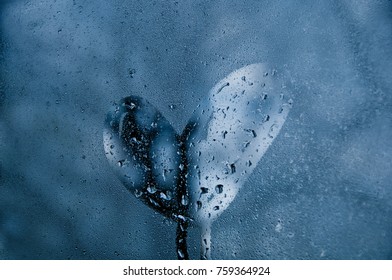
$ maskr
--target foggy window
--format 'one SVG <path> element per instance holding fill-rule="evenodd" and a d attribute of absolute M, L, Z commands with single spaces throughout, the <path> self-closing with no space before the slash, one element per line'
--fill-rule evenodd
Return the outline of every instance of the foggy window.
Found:
<path fill-rule="evenodd" d="M 344 1 L 316 3 L 312 1 L 87 1 L 44 0 L 39 1 L 9 0 L 0 2 L 0 259 L 294 259 L 392 259 L 392 174 L 391 61 L 392 55 L 390 1 Z"/>

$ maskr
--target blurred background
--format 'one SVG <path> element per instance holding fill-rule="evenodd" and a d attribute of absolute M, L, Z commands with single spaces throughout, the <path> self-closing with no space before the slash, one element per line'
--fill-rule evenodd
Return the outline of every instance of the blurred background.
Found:
<path fill-rule="evenodd" d="M 392 259 L 392 2 L 387 0 L 374 1 L 356 0 L 322 1 L 267 0 L 259 1 L 205 1 L 1 0 L 0 5 L 0 259 L 176 259 L 175 236 L 176 224 L 151 210 L 126 191 L 106 160 L 102 143 L 102 134 L 105 116 L 112 103 L 132 94 L 144 97 L 164 115 L 178 132 L 182 131 L 195 107 L 218 81 L 236 69 L 252 63 L 267 62 L 293 86 L 294 105 L 282 130 L 232 204 L 214 224 L 212 232 L 212 259 Z"/>

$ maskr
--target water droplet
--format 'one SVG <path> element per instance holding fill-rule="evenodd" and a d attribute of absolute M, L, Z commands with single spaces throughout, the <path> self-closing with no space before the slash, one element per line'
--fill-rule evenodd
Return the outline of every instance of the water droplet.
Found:
<path fill-rule="evenodd" d="M 147 190 L 149 193 L 154 194 L 157 190 L 155 186 L 149 186 L 148 185 Z"/>
<path fill-rule="evenodd" d="M 205 194 L 209 192 L 209 189 L 204 187 L 199 188 L 201 189 L 201 194 Z"/>
<path fill-rule="evenodd" d="M 232 174 L 236 172 L 236 167 L 234 163 L 230 164 L 230 170 L 231 174 Z"/>
<path fill-rule="evenodd" d="M 246 141 L 245 143 L 244 141 L 244 149 L 248 147 L 249 146 L 251 142 L 250 141 Z"/>
<path fill-rule="evenodd" d="M 166 195 L 170 201 L 171 198 L 172 199 L 173 196 L 171 191 L 166 191 Z"/>
<path fill-rule="evenodd" d="M 181 249 L 178 249 L 177 251 L 178 255 L 180 258 L 184 258 L 184 254 Z"/>
<path fill-rule="evenodd" d="M 197 210 L 200 210 L 202 207 L 202 202 L 200 201 L 198 201 L 196 202 L 197 206 Z"/>
<path fill-rule="evenodd" d="M 226 87 L 230 85 L 230 84 L 228 81 L 227 83 L 223 85 L 218 89 L 217 93 L 219 93 Z"/>
<path fill-rule="evenodd" d="M 179 166 L 179 168 L 182 172 L 184 169 L 184 164 L 181 163 Z"/>
<path fill-rule="evenodd" d="M 264 123 L 268 121 L 269 121 L 270 117 L 269 115 L 265 115 L 262 121 Z"/>
<path fill-rule="evenodd" d="M 271 139 L 272 138 L 275 136 L 273 134 L 277 128 L 278 128 L 276 124 L 273 124 L 270 128 L 268 135 Z"/>
<path fill-rule="evenodd" d="M 219 185 L 216 185 L 215 189 L 216 193 L 221 194 L 223 191 L 223 185 L 221 184 L 217 184 Z"/>
<path fill-rule="evenodd" d="M 189 204 L 189 199 L 186 195 L 182 195 L 181 202 L 181 204 L 185 206 Z"/>
<path fill-rule="evenodd" d="M 292 232 L 289 232 L 287 235 L 288 238 L 292 238 L 296 235 Z"/>
<path fill-rule="evenodd" d="M 244 130 L 250 134 L 248 135 L 250 135 L 255 138 L 257 137 L 257 135 L 255 131 L 256 130 L 250 129 L 246 129 Z"/>
<path fill-rule="evenodd" d="M 163 192 L 162 192 L 159 194 L 161 199 L 167 200 L 171 200 L 171 197 L 170 192 L 165 193 Z"/>
<path fill-rule="evenodd" d="M 177 107 L 173 104 L 172 104 L 168 106 L 170 107 L 169 108 L 172 110 L 173 110 Z"/>
<path fill-rule="evenodd" d="M 141 196 L 142 196 L 143 193 L 139 190 L 137 188 L 134 192 L 135 197 L 138 198 Z"/>
<path fill-rule="evenodd" d="M 157 207 L 160 207 L 159 203 L 154 200 L 151 198 L 149 198 L 150 203 Z"/>
<path fill-rule="evenodd" d="M 136 70 L 134 69 L 128 68 L 128 72 L 131 78 L 133 78 L 135 73 L 136 73 Z"/>
<path fill-rule="evenodd" d="M 182 215 L 177 215 L 176 217 L 181 220 L 185 222 L 187 219 L 187 218 Z"/>
<path fill-rule="evenodd" d="M 214 206 L 213 209 L 214 211 L 218 211 L 219 210 L 219 206 Z"/>
<path fill-rule="evenodd" d="M 129 102 L 129 105 L 128 103 L 124 103 L 124 105 L 127 109 L 132 110 L 137 106 L 132 102 Z"/>

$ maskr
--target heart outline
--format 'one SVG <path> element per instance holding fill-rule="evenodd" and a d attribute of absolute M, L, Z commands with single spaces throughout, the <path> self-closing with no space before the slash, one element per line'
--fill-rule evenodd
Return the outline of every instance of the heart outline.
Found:
<path fill-rule="evenodd" d="M 126 151 L 129 155 L 133 154 L 134 159 L 129 159 L 135 169 L 133 174 L 124 176 L 134 179 L 138 177 L 145 177 L 140 189 L 123 178 L 123 182 L 138 198 L 158 212 L 177 221 L 177 245 L 179 258 L 189 258 L 186 249 L 186 230 L 190 223 L 194 223 L 202 227 L 202 258 L 209 258 L 210 252 L 210 244 L 211 224 L 229 205 L 235 197 L 238 191 L 279 132 L 286 118 L 292 102 L 285 103 L 277 100 L 276 91 L 285 91 L 276 87 L 282 80 L 272 82 L 271 77 L 275 74 L 272 70 L 269 78 L 266 64 L 251 64 L 233 72 L 216 84 L 209 93 L 209 98 L 199 106 L 181 134 L 177 134 L 169 123 L 154 107 L 141 97 L 131 96 L 122 99 L 108 115 L 104 132 L 104 142 L 105 152 L 109 161 L 116 160 L 116 155 L 112 154 L 113 132 L 118 135 L 117 141 L 120 146 L 131 147 Z M 235 161 L 229 156 L 224 155 L 225 146 L 223 150 L 215 143 L 222 144 L 230 140 L 218 140 L 217 134 L 211 133 L 210 127 L 224 125 L 228 123 L 237 128 L 242 126 L 232 123 L 240 121 L 245 117 L 253 119 L 242 111 L 246 106 L 239 106 L 237 112 L 233 110 L 230 121 L 224 120 L 227 115 L 224 110 L 234 104 L 233 100 L 237 98 L 237 105 L 243 103 L 252 108 L 254 102 L 250 98 L 261 97 L 265 108 L 267 93 L 260 94 L 255 88 L 273 93 L 272 102 L 267 112 L 274 110 L 273 122 L 268 131 L 263 127 L 258 130 L 243 128 L 242 135 L 245 130 L 256 138 L 260 132 L 269 136 L 263 138 L 264 143 L 258 144 L 256 151 L 257 156 L 252 168 L 250 163 L 246 166 L 237 164 L 240 156 Z M 169 164 L 177 165 L 176 175 L 172 179 L 172 199 L 168 198 L 168 192 L 157 183 L 153 175 L 153 165 L 146 155 L 152 156 L 148 151 L 152 146 L 156 137 L 160 137 L 161 133 L 168 133 L 163 138 L 172 143 L 175 150 L 170 153 L 176 157 Z M 227 173 L 221 169 L 223 161 L 229 169 L 229 173 L 234 174 L 236 170 L 242 170 L 242 178 L 238 178 L 233 181 L 230 176 L 226 176 L 225 191 L 230 193 L 230 197 L 220 198 L 220 205 L 211 206 L 216 199 L 210 194 L 206 196 L 211 185 L 218 189 L 218 196 L 224 191 L 219 191 L 224 185 L 219 183 L 219 175 Z M 212 148 L 210 154 L 214 156 L 220 151 L 219 171 L 207 164 L 201 164 L 201 152 Z M 206 179 L 208 187 L 199 187 L 204 183 L 200 179 L 200 173 L 214 174 L 218 181 L 210 181 Z M 238 137 L 226 130 L 223 139 L 230 138 L 236 141 L 244 136 Z M 137 113 L 148 110 L 155 112 L 152 116 L 139 117 Z M 192 165 L 201 169 L 198 174 L 191 170 Z M 249 142 L 242 152 L 254 143 Z M 192 155 L 192 148 L 199 156 Z M 184 196 L 190 203 L 183 203 Z M 262 122 L 268 122 L 271 116 L 267 115 L 268 119 Z M 144 172 L 140 168 L 144 169 L 146 176 L 139 174 Z M 119 119 L 129 117 L 124 122 Z M 238 90 L 242 90 L 239 98 L 238 94 Z M 117 151 L 117 156 L 121 155 L 121 151 Z M 232 150 L 238 150 L 237 146 Z M 143 126 L 143 122 L 148 124 Z M 136 161 L 141 161 L 141 165 Z"/>

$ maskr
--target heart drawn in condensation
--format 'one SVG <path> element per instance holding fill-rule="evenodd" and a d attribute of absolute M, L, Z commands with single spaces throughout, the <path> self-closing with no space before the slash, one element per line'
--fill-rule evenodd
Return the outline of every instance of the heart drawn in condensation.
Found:
<path fill-rule="evenodd" d="M 186 249 L 186 228 L 190 223 L 202 228 L 201 249 L 203 258 L 210 258 L 210 226 L 230 204 L 272 142 L 278 134 L 285 121 L 292 104 L 292 100 L 285 100 L 285 88 L 281 79 L 264 64 L 252 64 L 235 71 L 219 82 L 213 87 L 208 96 L 197 108 L 181 135 L 178 135 L 170 124 L 154 107 L 141 97 L 131 96 L 122 99 L 107 115 L 103 137 L 105 153 L 109 162 L 127 189 L 146 204 L 164 215 L 177 221 L 177 254 L 180 259 L 189 258 Z"/>

